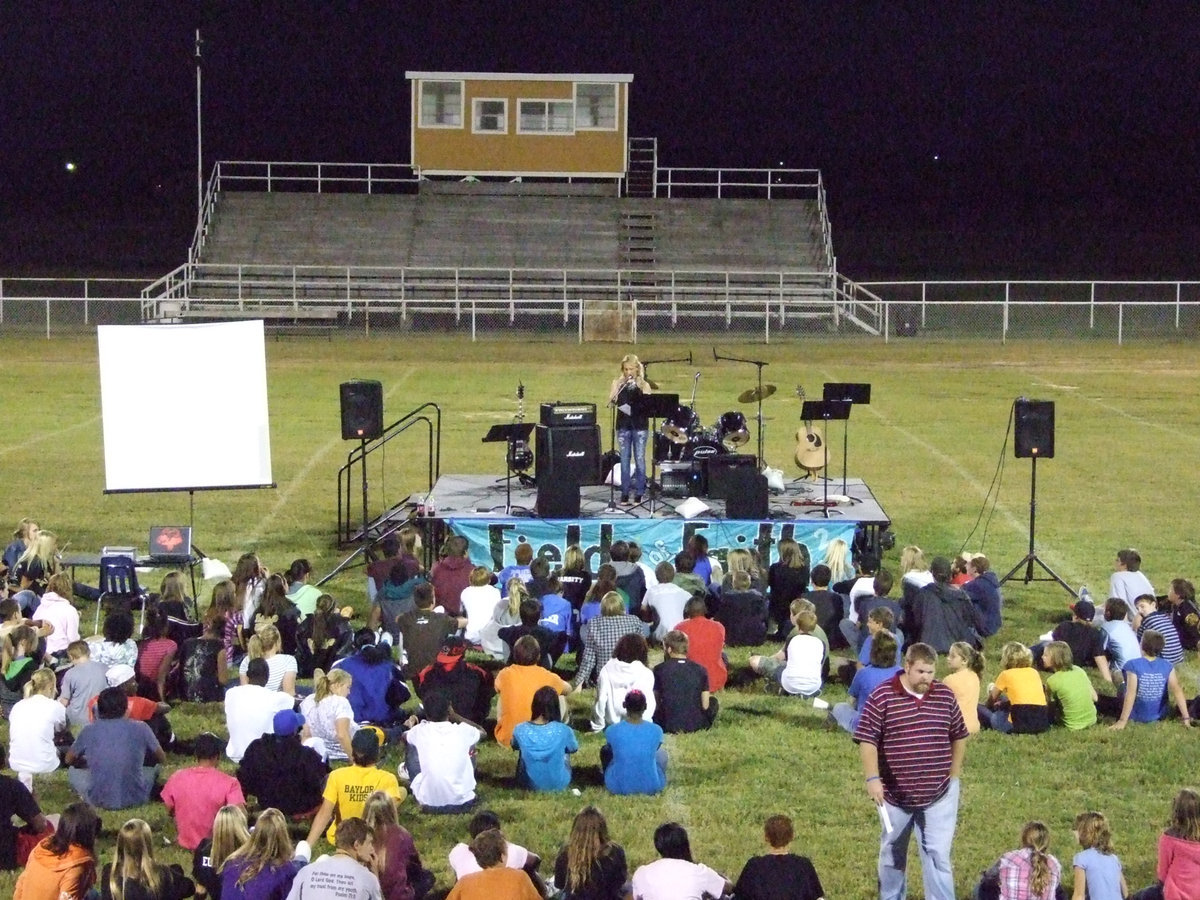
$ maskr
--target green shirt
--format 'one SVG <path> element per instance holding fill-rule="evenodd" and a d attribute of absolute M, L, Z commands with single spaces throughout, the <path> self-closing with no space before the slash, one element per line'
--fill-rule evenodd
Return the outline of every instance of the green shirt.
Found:
<path fill-rule="evenodd" d="M 1092 686 L 1086 672 L 1077 665 L 1055 673 L 1047 678 L 1047 686 L 1051 699 L 1061 705 L 1063 723 L 1068 730 L 1084 729 L 1095 724 L 1097 720 L 1097 712 L 1092 696 Z"/>

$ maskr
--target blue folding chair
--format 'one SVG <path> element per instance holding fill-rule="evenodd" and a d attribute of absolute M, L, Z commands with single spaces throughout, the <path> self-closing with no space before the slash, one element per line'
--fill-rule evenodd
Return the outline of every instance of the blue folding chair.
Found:
<path fill-rule="evenodd" d="M 141 616 L 139 626 L 139 635 L 144 624 L 147 595 L 138 583 L 134 559 L 124 555 L 101 556 L 99 578 L 101 594 L 96 603 L 95 633 L 99 633 L 101 609 L 105 600 L 121 602 L 132 608 L 135 603 L 141 606 Z"/>

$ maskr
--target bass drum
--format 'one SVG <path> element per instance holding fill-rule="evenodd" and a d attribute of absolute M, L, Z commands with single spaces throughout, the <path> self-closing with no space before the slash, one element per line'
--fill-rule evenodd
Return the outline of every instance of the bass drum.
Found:
<path fill-rule="evenodd" d="M 744 414 L 739 411 L 730 411 L 721 415 L 714 430 L 722 444 L 730 451 L 735 451 L 740 447 L 748 442 L 750 438 Z"/>
<path fill-rule="evenodd" d="M 727 451 L 720 441 L 714 436 L 710 434 L 701 434 L 691 439 L 683 449 L 682 460 L 706 460 L 719 455 L 725 455 Z"/>
<path fill-rule="evenodd" d="M 678 405 L 672 415 L 662 423 L 660 428 L 661 434 L 674 444 L 686 444 L 693 433 L 700 430 L 700 418 L 691 407 L 684 405 Z"/>

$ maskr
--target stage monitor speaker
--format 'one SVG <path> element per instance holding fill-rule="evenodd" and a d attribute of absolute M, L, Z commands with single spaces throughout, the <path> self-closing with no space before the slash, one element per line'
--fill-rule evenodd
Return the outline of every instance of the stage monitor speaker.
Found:
<path fill-rule="evenodd" d="M 568 481 L 577 486 L 600 484 L 600 426 L 552 427 L 537 425 L 535 435 L 535 474 L 540 486 L 544 478 L 548 480 Z"/>
<path fill-rule="evenodd" d="M 579 484 L 569 479 L 551 477 L 543 479 L 539 474 L 536 501 L 536 513 L 539 518 L 556 519 L 578 518 L 580 514 L 581 502 Z"/>
<path fill-rule="evenodd" d="M 766 477 L 753 468 L 740 467 L 727 469 L 717 479 L 724 482 L 722 486 L 726 503 L 726 518 L 737 520 L 763 520 L 769 517 L 768 487 Z M 713 491 L 711 480 L 717 473 L 710 471 L 710 496 L 717 496 Z"/>
<path fill-rule="evenodd" d="M 383 395 L 381 382 L 376 380 L 353 380 L 340 384 L 341 423 L 343 440 L 370 440 L 380 437 L 383 431 Z"/>
<path fill-rule="evenodd" d="M 1015 442 L 1014 446 L 1016 458 L 1054 458 L 1055 422 L 1055 406 L 1054 401 L 1028 400 L 1021 398 L 1014 403 L 1015 427 Z"/>

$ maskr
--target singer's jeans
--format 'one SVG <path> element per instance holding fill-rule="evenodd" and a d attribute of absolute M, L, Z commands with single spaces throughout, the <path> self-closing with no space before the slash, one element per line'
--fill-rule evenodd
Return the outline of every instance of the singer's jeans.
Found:
<path fill-rule="evenodd" d="M 621 488 L 621 497 L 627 497 L 632 493 L 639 496 L 645 493 L 646 484 L 645 457 L 648 434 L 648 430 L 621 429 L 616 432 L 620 456 Z M 631 460 L 634 468 L 631 482 Z"/>

